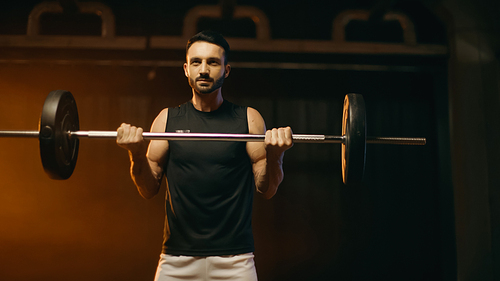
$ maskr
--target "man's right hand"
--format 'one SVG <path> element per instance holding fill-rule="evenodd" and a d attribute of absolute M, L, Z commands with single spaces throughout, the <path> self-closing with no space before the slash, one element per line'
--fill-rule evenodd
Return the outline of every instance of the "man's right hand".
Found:
<path fill-rule="evenodd" d="M 117 137 L 116 141 L 119 146 L 126 149 L 132 153 L 145 153 L 147 149 L 147 145 L 143 138 L 142 134 L 144 130 L 140 127 L 131 126 L 130 124 L 122 123 L 120 127 L 117 130 Z"/>

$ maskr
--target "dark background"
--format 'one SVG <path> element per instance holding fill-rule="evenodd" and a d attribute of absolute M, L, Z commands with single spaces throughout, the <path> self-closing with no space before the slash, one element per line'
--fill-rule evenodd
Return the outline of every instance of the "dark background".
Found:
<path fill-rule="evenodd" d="M 263 114 L 268 128 L 290 125 L 295 133 L 341 135 L 342 100 L 347 93 L 362 93 L 366 102 L 368 135 L 381 136 L 426 137 L 428 144 L 422 147 L 367 145 L 365 178 L 361 184 L 346 186 L 342 184 L 339 144 L 296 144 L 285 156 L 285 179 L 275 197 L 269 201 L 256 196 L 253 223 L 256 246 L 256 262 L 259 280 L 500 280 L 499 218 L 499 109 L 499 4 L 486 1 L 371 1 L 156 1 L 99 1 L 110 7 L 116 18 L 116 37 L 182 36 L 183 18 L 196 5 L 253 5 L 269 17 L 272 39 L 311 40 L 331 40 L 333 18 L 347 9 L 369 9 L 375 18 L 368 23 L 356 21 L 346 26 L 346 40 L 350 42 L 380 42 L 388 44 L 403 44 L 401 27 L 395 22 L 379 22 L 376 16 L 389 11 L 401 11 L 414 22 L 418 46 L 438 45 L 446 47 L 446 54 L 379 54 L 372 52 L 338 53 L 234 51 L 230 62 L 235 65 L 223 88 L 224 97 L 236 103 L 254 107 Z M 130 178 L 128 154 L 111 140 L 82 140 L 76 170 L 68 181 L 53 181 L 46 176 L 40 163 L 37 139 L 1 139 L 0 144 L 0 280 L 152 280 L 161 249 L 165 188 L 152 200 L 141 199 Z M 182 69 L 184 50 L 146 47 L 140 50 L 8 46 L 6 38 L 25 35 L 29 13 L 40 1 L 5 1 L 0 4 L 0 130 L 36 130 L 44 99 L 51 90 L 68 89 L 76 97 L 82 130 L 115 130 L 123 121 L 148 129 L 152 121 L 162 108 L 177 105 L 190 99 L 191 93 Z M 73 1 L 59 1 L 66 9 L 65 14 L 46 14 L 40 17 L 41 36 L 100 36 L 100 16 L 75 13 Z M 253 21 L 232 19 L 228 15 L 221 20 L 201 19 L 197 29 L 217 29 L 229 38 L 253 38 L 256 34 Z M 313 64 L 313 68 L 283 67 L 282 63 Z M 260 63 L 255 67 L 244 66 L 247 62 Z M 158 66 L 153 62 L 172 62 Z"/>

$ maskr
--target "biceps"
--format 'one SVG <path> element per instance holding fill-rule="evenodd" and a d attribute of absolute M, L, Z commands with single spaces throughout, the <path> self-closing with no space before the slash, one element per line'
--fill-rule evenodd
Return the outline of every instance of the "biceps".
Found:
<path fill-rule="evenodd" d="M 152 172 L 155 177 L 159 179 L 162 177 L 166 156 L 168 152 L 168 141 L 160 141 L 151 141 L 148 151 L 147 156 L 148 161 Z"/>

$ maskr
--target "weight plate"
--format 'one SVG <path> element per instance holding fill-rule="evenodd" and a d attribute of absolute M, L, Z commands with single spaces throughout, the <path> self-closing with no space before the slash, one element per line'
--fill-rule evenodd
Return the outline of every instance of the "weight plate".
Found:
<path fill-rule="evenodd" d="M 344 184 L 348 185 L 359 182 L 362 180 L 364 173 L 366 149 L 366 117 L 365 104 L 362 95 L 352 93 L 345 96 L 343 108 L 342 130 L 342 134 L 344 137 L 344 141 L 341 146 L 342 158 L 342 175 Z"/>
<path fill-rule="evenodd" d="M 44 169 L 50 178 L 59 180 L 68 179 L 73 173 L 77 160 L 79 145 L 79 140 L 76 138 L 69 138 L 68 131 L 79 131 L 79 121 L 76 103 L 72 95 L 69 91 L 57 90 L 49 93 L 45 101 L 40 119 L 39 126 L 40 155 Z"/>

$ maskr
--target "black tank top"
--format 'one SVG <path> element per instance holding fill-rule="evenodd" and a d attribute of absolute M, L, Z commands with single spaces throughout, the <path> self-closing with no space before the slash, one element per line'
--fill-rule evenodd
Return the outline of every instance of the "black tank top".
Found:
<path fill-rule="evenodd" d="M 254 245 L 251 224 L 254 181 L 251 163 L 246 150 L 246 142 L 208 141 L 169 141 L 169 154 L 164 168 L 168 185 L 167 189 L 166 212 L 163 253 L 173 255 L 205 256 L 241 254 L 254 251 Z M 194 133 L 248 133 L 247 108 L 225 101 L 217 110 L 210 112 L 200 112 L 189 102 L 168 110 L 166 132 L 187 131 Z"/>

